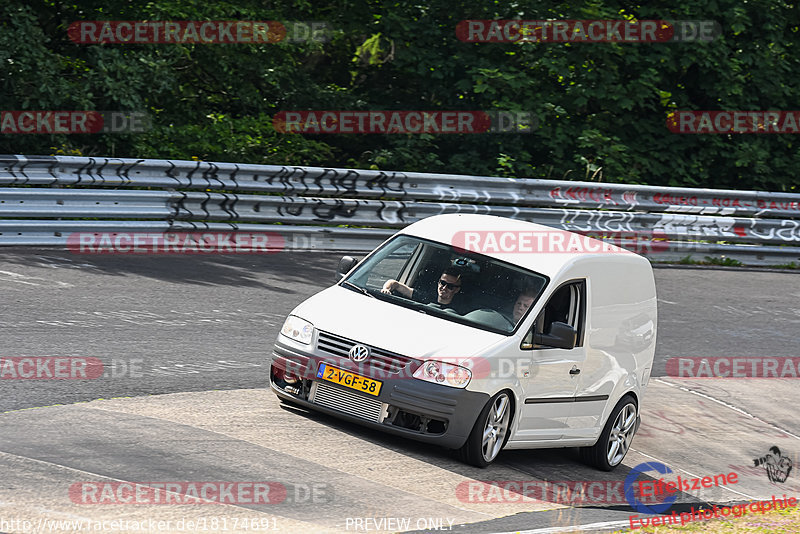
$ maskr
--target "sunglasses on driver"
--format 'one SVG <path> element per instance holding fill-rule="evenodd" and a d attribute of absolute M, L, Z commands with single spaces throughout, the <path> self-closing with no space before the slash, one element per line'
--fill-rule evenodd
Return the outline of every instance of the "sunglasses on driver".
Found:
<path fill-rule="evenodd" d="M 455 284 L 447 282 L 441 279 L 438 281 L 440 286 L 447 290 L 450 289 L 454 289 L 459 288 L 462 286 L 459 284 Z"/>

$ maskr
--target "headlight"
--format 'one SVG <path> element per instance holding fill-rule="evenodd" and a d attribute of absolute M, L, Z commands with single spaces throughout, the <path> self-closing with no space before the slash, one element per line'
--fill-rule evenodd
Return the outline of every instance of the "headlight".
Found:
<path fill-rule="evenodd" d="M 413 377 L 422 380 L 457 388 L 465 388 L 471 379 L 472 374 L 469 369 L 456 365 L 433 360 L 426 361 L 414 372 Z"/>
<path fill-rule="evenodd" d="M 286 320 L 280 332 L 285 336 L 304 344 L 311 344 L 314 329 L 313 325 L 309 322 L 296 316 L 289 315 Z"/>

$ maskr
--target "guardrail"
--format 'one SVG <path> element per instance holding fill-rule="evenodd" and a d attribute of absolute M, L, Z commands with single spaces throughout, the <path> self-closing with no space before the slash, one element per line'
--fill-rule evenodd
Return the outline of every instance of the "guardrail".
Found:
<path fill-rule="evenodd" d="M 482 213 L 529 220 L 562 229 L 592 234 L 621 234 L 658 236 L 659 251 L 639 250 L 652 259 L 670 261 L 684 257 L 725 256 L 751 264 L 779 264 L 800 261 L 800 194 L 660 187 L 637 185 L 436 174 L 162 160 L 145 160 L 56 156 L 0 156 L 0 245 L 64 245 L 72 232 L 167 232 L 201 230 L 224 231 L 270 231 L 284 236 L 286 242 L 304 241 L 313 250 L 368 251 L 394 231 L 390 230 L 439 213 Z M 371 228 L 344 228 L 348 225 Z"/>

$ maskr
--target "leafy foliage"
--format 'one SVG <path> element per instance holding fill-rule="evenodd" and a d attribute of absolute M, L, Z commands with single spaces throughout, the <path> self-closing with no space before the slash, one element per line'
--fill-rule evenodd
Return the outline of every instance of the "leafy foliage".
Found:
<path fill-rule="evenodd" d="M 0 135 L 0 152 L 25 154 L 64 153 L 150 158 L 177 158 L 260 163 L 337 166 L 526 177 L 790 191 L 797 189 L 798 143 L 794 135 L 683 135 L 670 133 L 664 121 L 675 110 L 798 110 L 800 15 L 796 5 L 783 0 L 688 0 L 684 2 L 574 2 L 433 0 L 423 3 L 373 0 L 291 1 L 226 0 L 210 3 L 194 0 L 170 0 L 148 3 L 123 0 L 84 0 L 62 3 L 51 0 L 6 0 L 0 7 L 0 110 L 145 110 L 152 118 L 154 129 L 142 134 L 68 135 Z M 271 123 L 277 111 L 302 110 L 493 110 L 534 112 L 539 126 L 530 134 L 412 135 L 308 135 L 276 133 Z M 615 43 L 467 43 L 456 39 L 455 26 L 464 19 L 605 19 L 716 20 L 723 33 L 711 42 L 633 44 Z M 325 21 L 332 29 L 328 42 L 283 42 L 276 44 L 76 44 L 68 39 L 66 28 L 80 20 L 236 20 Z"/>

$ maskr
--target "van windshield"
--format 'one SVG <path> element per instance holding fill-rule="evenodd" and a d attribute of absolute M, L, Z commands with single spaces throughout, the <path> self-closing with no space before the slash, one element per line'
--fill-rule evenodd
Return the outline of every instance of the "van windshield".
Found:
<path fill-rule="evenodd" d="M 510 334 L 523 319 L 541 294 L 548 280 L 546 276 L 481 255 L 454 248 L 445 244 L 409 236 L 401 235 L 384 244 L 376 253 L 360 264 L 341 282 L 343 286 L 395 304 L 418 310 L 449 320 L 500 333 Z"/>

